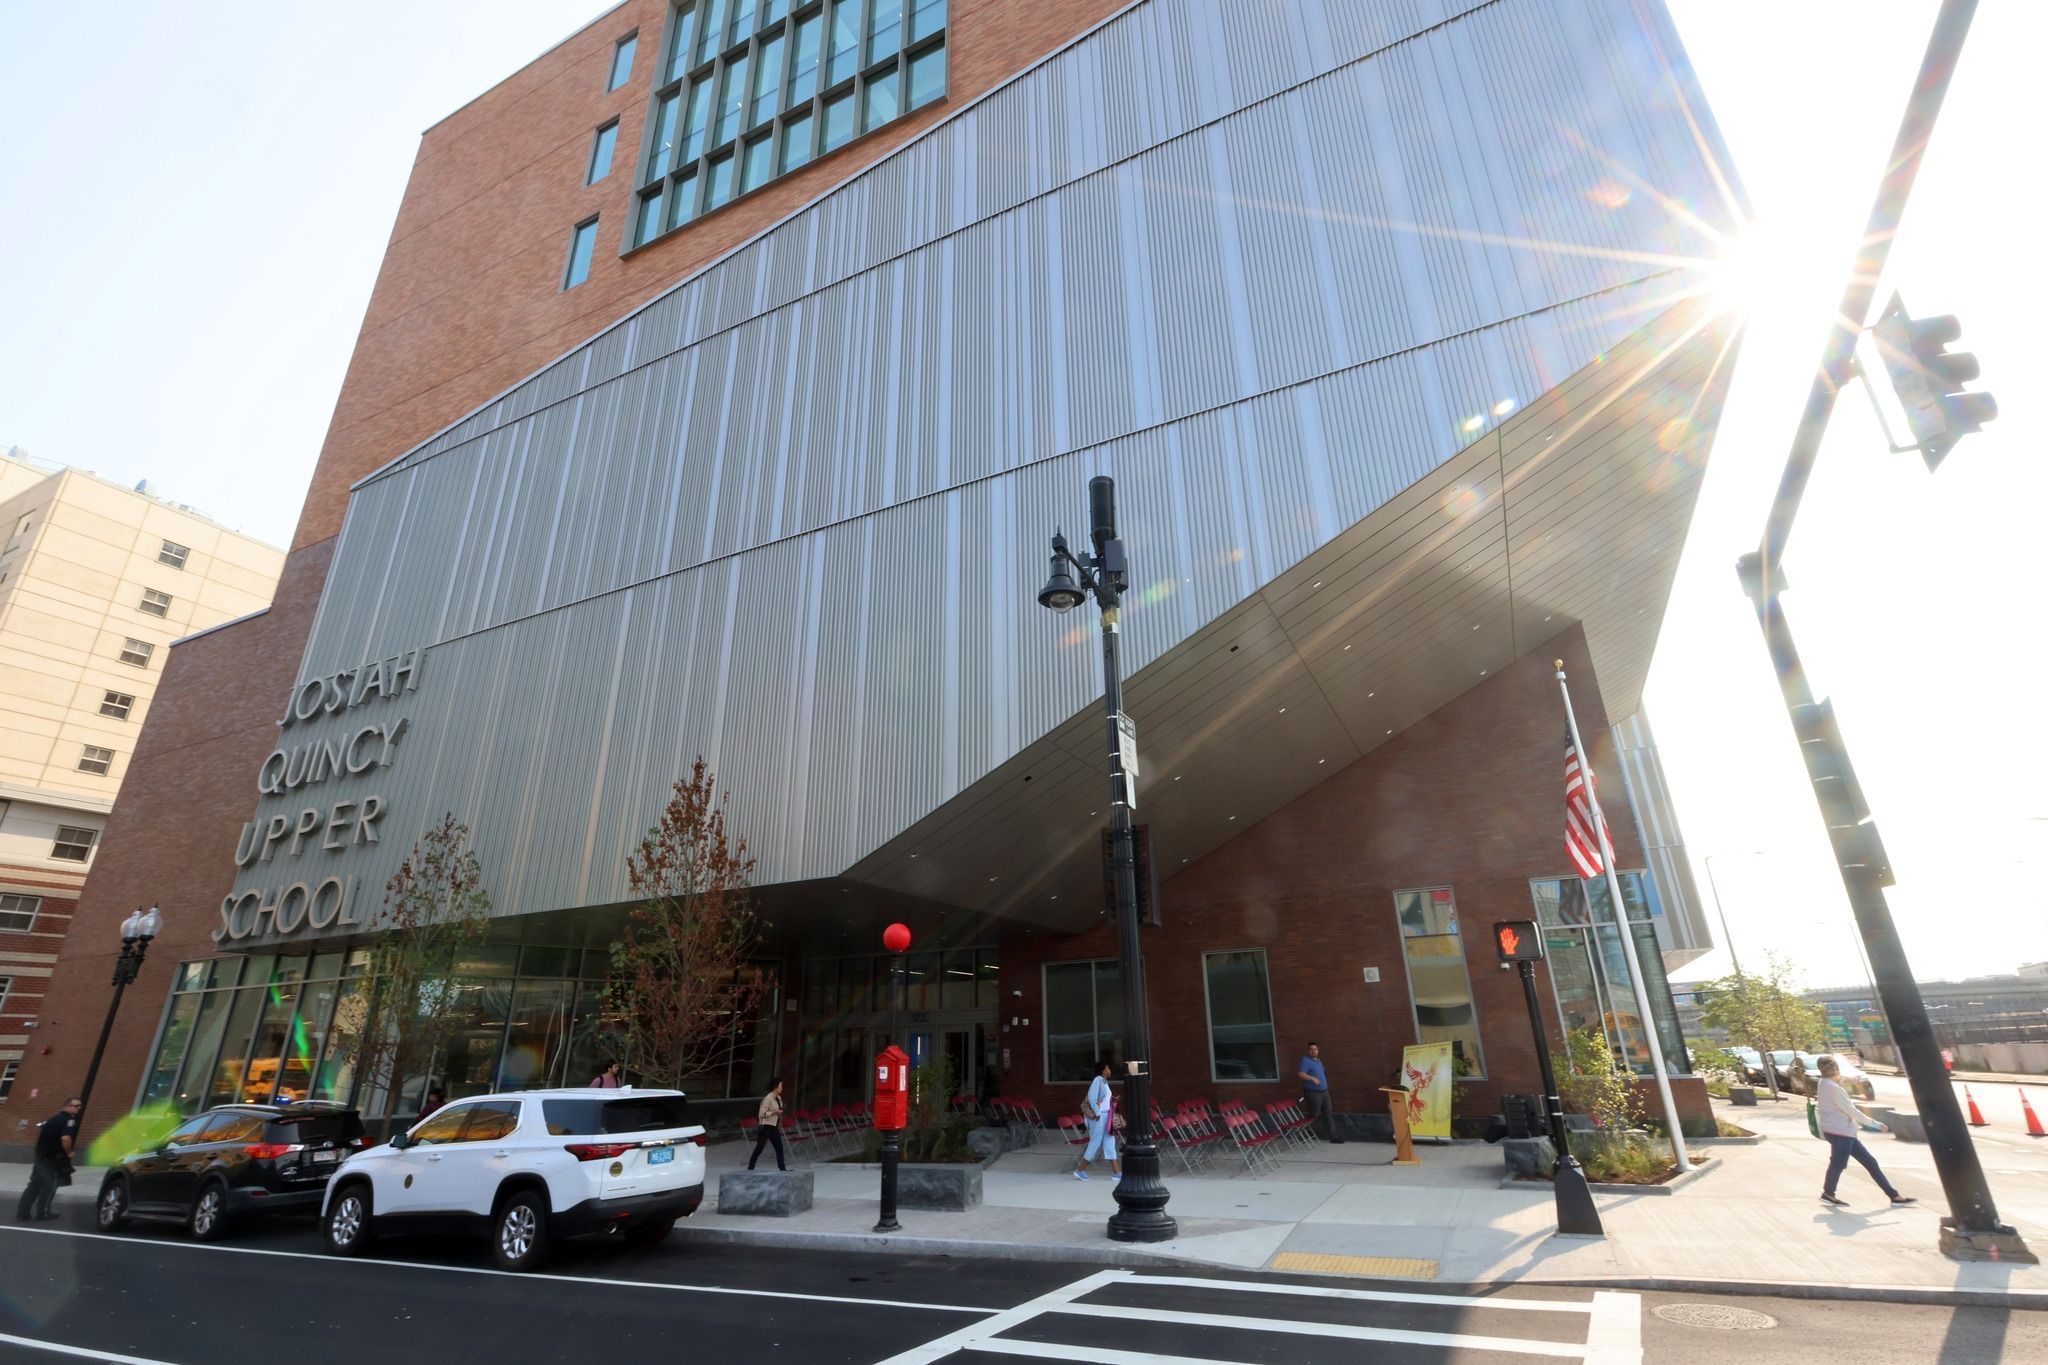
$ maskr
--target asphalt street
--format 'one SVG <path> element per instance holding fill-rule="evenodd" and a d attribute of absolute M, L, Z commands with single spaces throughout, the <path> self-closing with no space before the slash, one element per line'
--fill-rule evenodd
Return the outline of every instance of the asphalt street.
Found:
<path fill-rule="evenodd" d="M 1234 1362 L 1244 1365 L 1522 1365 L 1553 1358 L 1609 1365 L 1687 1363 L 1708 1352 L 1739 1351 L 1747 1360 L 1803 1362 L 1853 1354 L 1859 1365 L 1987 1365 L 2048 1360 L 2048 1313 L 1540 1287 L 1451 1290 L 1379 1280 L 1184 1270 L 1127 1271 L 1048 1263 L 780 1252 L 677 1241 L 641 1253 L 606 1245 L 564 1247 L 546 1273 L 516 1277 L 493 1270 L 481 1241 L 442 1239 L 381 1243 L 376 1259 L 344 1262 L 322 1253 L 309 1220 L 251 1228 L 224 1245 L 196 1246 L 179 1230 L 140 1227 L 112 1238 L 95 1232 L 88 1207 L 75 1203 L 47 1226 L 0 1222 L 0 1360 L 52 1362 L 68 1358 L 201 1365 L 275 1348 L 297 1363 L 470 1359 L 509 1362 L 644 1358 L 910 1364 L 1028 1360 Z"/>

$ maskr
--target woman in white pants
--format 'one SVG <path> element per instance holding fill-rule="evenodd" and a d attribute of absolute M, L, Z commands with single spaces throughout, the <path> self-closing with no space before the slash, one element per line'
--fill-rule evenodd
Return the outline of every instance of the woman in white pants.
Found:
<path fill-rule="evenodd" d="M 1099 1155 L 1109 1160 L 1116 1178 L 1120 1181 L 1121 1173 L 1114 1133 L 1115 1094 L 1109 1080 L 1113 1069 L 1111 1062 L 1103 1061 L 1098 1064 L 1097 1073 L 1091 1084 L 1083 1106 L 1089 1141 L 1074 1171 L 1075 1179 L 1085 1181 L 1089 1179 L 1087 1165 Z"/>

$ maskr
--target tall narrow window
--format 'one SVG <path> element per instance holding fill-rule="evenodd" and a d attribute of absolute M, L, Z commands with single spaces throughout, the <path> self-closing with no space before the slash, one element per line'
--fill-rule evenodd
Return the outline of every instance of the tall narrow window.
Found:
<path fill-rule="evenodd" d="M 1483 1058 L 1454 897 L 1450 887 L 1398 891 L 1393 898 L 1403 939 L 1417 1042 L 1450 1041 L 1453 1049 L 1455 1075 L 1483 1075 Z"/>
<path fill-rule="evenodd" d="M 659 235 L 662 229 L 662 211 L 664 200 L 663 190 L 657 188 L 646 192 L 640 197 L 638 221 L 636 229 L 636 242 L 644 243 Z"/>
<path fill-rule="evenodd" d="M 145 589 L 139 604 L 139 611 L 158 617 L 167 617 L 172 598 L 167 594 L 157 590 Z"/>
<path fill-rule="evenodd" d="M 813 14 L 798 21 L 795 30 L 794 49 L 788 103 L 792 108 L 810 101 L 816 92 L 819 61 L 821 14 Z"/>
<path fill-rule="evenodd" d="M 656 106 L 645 169 L 641 177 L 642 184 L 652 182 L 664 175 L 671 165 L 681 96 L 672 93 L 661 98 Z"/>
<path fill-rule="evenodd" d="M 702 16 L 699 24 L 696 61 L 701 63 L 709 60 L 720 51 L 726 10 L 726 0 L 705 0 L 700 7 Z"/>
<path fill-rule="evenodd" d="M 777 112 L 781 87 L 783 40 L 779 34 L 765 39 L 760 43 L 756 65 L 755 92 L 747 123 L 748 127 L 756 126 L 768 120 Z"/>
<path fill-rule="evenodd" d="M 901 37 L 900 21 L 903 9 L 903 0 L 872 0 L 867 61 L 870 65 L 885 58 L 898 49 Z"/>
<path fill-rule="evenodd" d="M 99 708 L 99 714 L 119 720 L 125 720 L 129 718 L 135 699 L 134 695 L 106 690 Z"/>
<path fill-rule="evenodd" d="M 735 137 L 739 131 L 744 108 L 748 67 L 747 59 L 742 57 L 728 63 L 725 68 L 724 82 L 720 92 L 718 121 L 716 137 L 722 143 Z"/>
<path fill-rule="evenodd" d="M 604 179 L 610 173 L 618 129 L 617 119 L 596 130 L 586 178 L 586 184 L 594 184 Z"/>
<path fill-rule="evenodd" d="M 684 137 L 683 164 L 691 165 L 701 158 L 705 149 L 713 78 L 706 74 L 694 82 L 689 91 Z"/>
<path fill-rule="evenodd" d="M 1266 959 L 1263 949 L 1205 954 L 1203 960 L 1213 1081 L 1280 1079 Z"/>
<path fill-rule="evenodd" d="M 615 46 L 606 89 L 611 92 L 625 85 L 630 78 L 637 42 L 637 32 L 618 40 Z"/>
<path fill-rule="evenodd" d="M 114 756 L 114 751 L 103 747 L 84 745 L 77 766 L 78 771 L 96 775 L 105 775 L 109 772 Z"/>
<path fill-rule="evenodd" d="M 185 568 L 189 554 L 188 547 L 166 540 L 162 544 L 159 555 L 159 562 L 181 569 Z"/>
<path fill-rule="evenodd" d="M 6 1099 L 11 1093 L 18 1070 L 19 1061 L 10 1060 L 0 1066 L 0 1100 Z"/>
<path fill-rule="evenodd" d="M 148 668 L 153 653 L 154 644 L 132 638 L 127 638 L 119 656 L 119 661 L 130 666 Z"/>
<path fill-rule="evenodd" d="M 596 237 L 597 219 L 593 218 L 576 226 L 573 231 L 568 260 L 562 288 L 567 289 L 579 285 L 587 278 Z"/>
<path fill-rule="evenodd" d="M 1122 1041 L 1122 1010 L 1119 967 L 1113 960 L 1045 964 L 1044 971 L 1044 1011 L 1046 1081 L 1056 1083 L 1086 1083 L 1094 1077 L 1097 1062 L 1115 1059 Z"/>

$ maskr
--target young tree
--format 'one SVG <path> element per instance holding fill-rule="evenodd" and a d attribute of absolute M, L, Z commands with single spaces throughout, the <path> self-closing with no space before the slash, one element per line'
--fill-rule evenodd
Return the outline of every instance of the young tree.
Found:
<path fill-rule="evenodd" d="M 629 884 L 637 900 L 612 951 L 612 977 L 605 994 L 605 1025 L 622 1049 L 621 1061 L 634 1073 L 655 1084 L 676 1087 L 726 1054 L 762 990 L 759 974 L 747 968 L 759 931 L 748 893 L 755 864 L 743 838 L 727 835 L 726 798 L 717 794 L 713 775 L 699 756 L 688 780 L 677 780 L 663 814 L 628 860 Z"/>
<path fill-rule="evenodd" d="M 372 933 L 366 989 L 353 995 L 358 1006 L 336 1022 L 342 1063 L 352 1070 L 357 1097 L 383 1097 L 396 1109 L 415 1087 L 423 1097 L 429 1066 L 464 1025 L 453 970 L 458 953 L 482 940 L 490 921 L 490 901 L 467 828 L 450 814 L 421 837 L 385 888 L 383 902 L 367 926 Z"/>
<path fill-rule="evenodd" d="M 1823 1005 L 1803 999 L 1794 986 L 1795 974 L 1790 964 L 1775 955 L 1769 955 L 1765 972 L 1729 976 L 1706 982 L 1696 988 L 1702 1003 L 1701 1019 L 1706 1028 L 1725 1030 L 1730 1043 L 1751 1047 L 1766 1055 L 1777 1050 L 1811 1050 L 1826 1046 L 1826 1017 Z"/>

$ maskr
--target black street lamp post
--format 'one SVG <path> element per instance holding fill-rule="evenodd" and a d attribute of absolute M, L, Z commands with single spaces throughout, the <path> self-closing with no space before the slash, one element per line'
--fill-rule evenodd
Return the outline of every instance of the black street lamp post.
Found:
<path fill-rule="evenodd" d="M 1054 531 L 1049 578 L 1037 601 L 1057 613 L 1072 610 L 1092 594 L 1099 608 L 1104 666 L 1107 750 L 1110 770 L 1111 853 L 1125 1026 L 1123 1177 L 1113 1189 L 1119 1209 L 1107 1222 L 1111 1240 L 1155 1243 L 1177 1237 L 1177 1222 L 1164 1211 L 1169 1199 L 1151 1129 L 1148 1016 L 1139 939 L 1136 870 L 1131 813 L 1135 798 L 1136 764 L 1127 760 L 1131 731 L 1122 707 L 1119 637 L 1121 595 L 1130 581 L 1124 547 L 1116 533 L 1114 483 L 1109 476 L 1097 476 L 1089 482 L 1093 555 L 1084 561 L 1072 553 L 1062 532 Z"/>
<path fill-rule="evenodd" d="M 159 910 L 153 906 L 145 910 L 139 908 L 123 922 L 121 948 L 115 963 L 112 978 L 114 993 L 87 1072 L 81 1087 L 79 1120 L 81 1127 L 110 1035 L 126 986 L 135 980 L 144 961 L 149 944 L 161 928 L 162 918 Z"/>

